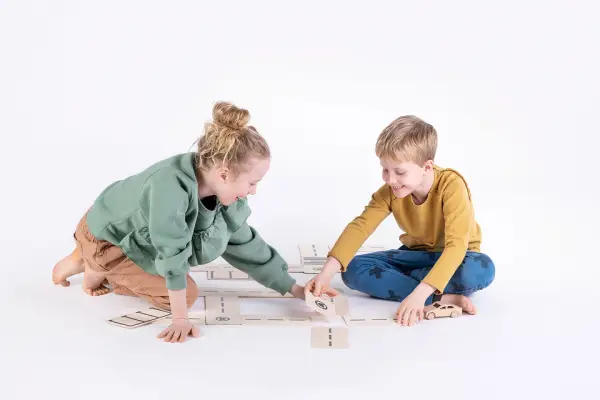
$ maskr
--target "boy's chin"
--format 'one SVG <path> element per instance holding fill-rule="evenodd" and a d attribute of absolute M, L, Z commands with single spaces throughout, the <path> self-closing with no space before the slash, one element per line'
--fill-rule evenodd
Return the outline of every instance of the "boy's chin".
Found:
<path fill-rule="evenodd" d="M 398 198 L 402 199 L 412 194 L 412 190 L 405 188 L 396 191 L 392 189 L 393 194 Z"/>

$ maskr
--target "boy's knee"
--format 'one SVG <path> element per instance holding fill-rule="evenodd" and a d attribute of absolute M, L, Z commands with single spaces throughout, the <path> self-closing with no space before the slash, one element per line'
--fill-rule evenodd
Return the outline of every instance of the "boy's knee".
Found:
<path fill-rule="evenodd" d="M 368 262 L 368 255 L 361 255 L 353 258 L 348 265 L 345 272 L 341 272 L 341 278 L 345 285 L 352 289 L 356 289 L 357 285 L 358 278 L 363 274 L 365 269 Z"/>
<path fill-rule="evenodd" d="M 474 252 L 468 254 L 462 268 L 460 279 L 463 285 L 466 289 L 479 290 L 489 286 L 495 278 L 495 265 L 489 256 L 483 253 L 478 253 Z"/>

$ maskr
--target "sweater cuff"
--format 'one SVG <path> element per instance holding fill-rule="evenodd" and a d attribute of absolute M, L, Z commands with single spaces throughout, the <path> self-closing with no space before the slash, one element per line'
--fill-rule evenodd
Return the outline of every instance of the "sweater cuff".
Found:
<path fill-rule="evenodd" d="M 167 289 L 172 290 L 181 290 L 186 289 L 187 283 L 187 276 L 185 275 L 171 275 L 166 277 L 166 285 Z"/>
<path fill-rule="evenodd" d="M 270 288 L 280 293 L 282 296 L 286 294 L 291 292 L 291 288 L 297 281 L 292 277 L 284 270 L 284 273 L 278 280 L 271 283 Z"/>
<path fill-rule="evenodd" d="M 340 272 L 345 272 L 350 262 L 353 258 L 353 255 L 348 256 L 348 253 L 338 248 L 334 247 L 327 255 L 327 257 L 331 257 L 336 259 L 341 265 L 341 269 Z"/>

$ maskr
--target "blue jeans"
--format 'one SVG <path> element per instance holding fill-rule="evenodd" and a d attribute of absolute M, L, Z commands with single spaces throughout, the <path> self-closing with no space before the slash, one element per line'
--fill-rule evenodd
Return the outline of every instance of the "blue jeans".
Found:
<path fill-rule="evenodd" d="M 435 263 L 441 257 L 441 252 L 434 252 L 411 250 L 402 245 L 401 249 L 376 252 L 357 256 L 352 259 L 346 271 L 341 274 L 343 282 L 351 289 L 359 291 L 374 297 L 388 300 L 401 301 L 408 296 L 427 275 Z M 443 291 L 443 293 L 460 294 L 467 296 L 490 285 L 495 278 L 495 267 L 490 257 L 482 253 L 469 251 Z M 432 303 L 434 294 L 426 300 L 425 306 Z"/>

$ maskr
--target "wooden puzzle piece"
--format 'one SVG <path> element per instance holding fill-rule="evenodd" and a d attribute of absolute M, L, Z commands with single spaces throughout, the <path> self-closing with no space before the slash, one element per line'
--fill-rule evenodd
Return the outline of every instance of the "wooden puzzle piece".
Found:
<path fill-rule="evenodd" d="M 211 263 L 207 264 L 190 267 L 190 271 L 195 272 L 205 272 L 216 271 L 225 270 L 229 271 L 235 269 L 232 265 L 223 263 L 219 264 L 214 263 Z"/>
<path fill-rule="evenodd" d="M 212 296 L 242 297 L 251 298 L 291 298 L 295 297 L 292 294 L 288 293 L 282 296 L 279 292 L 267 289 L 255 289 L 227 290 L 223 290 L 208 288 L 199 288 L 199 297 Z"/>
<path fill-rule="evenodd" d="M 188 318 L 190 322 L 194 325 L 205 325 L 205 313 L 203 312 L 195 312 L 191 311 L 189 312 L 188 313 Z M 155 324 L 169 326 L 172 322 L 172 318 L 168 317 L 155 321 Z"/>
<path fill-rule="evenodd" d="M 291 273 L 304 273 L 304 267 L 301 265 L 296 265 L 288 264 L 288 272 Z"/>
<path fill-rule="evenodd" d="M 318 273 L 320 269 L 325 263 L 327 259 L 327 255 L 331 246 L 325 245 L 310 244 L 312 245 L 299 245 L 299 249 L 301 261 L 305 273 L 313 273 L 314 269 L 311 270 L 309 267 L 316 267 L 320 268 L 315 272 Z"/>
<path fill-rule="evenodd" d="M 206 325 L 241 325 L 242 321 L 240 314 L 240 303 L 238 297 L 220 296 L 205 296 L 205 305 Z"/>
<path fill-rule="evenodd" d="M 162 310 L 154 307 L 153 307 L 110 319 L 107 323 L 120 327 L 130 329 L 137 328 L 154 322 L 160 319 L 172 315 L 169 311 Z"/>
<path fill-rule="evenodd" d="M 326 348 L 333 349 L 331 348 L 341 349 L 349 347 L 348 330 L 346 327 L 327 327 L 315 326 L 311 328 L 311 348 Z"/>
<path fill-rule="evenodd" d="M 336 296 L 331 298 L 332 301 L 334 305 L 336 313 L 336 315 L 340 316 L 344 316 L 348 314 L 349 312 L 349 306 L 348 299 L 347 297 L 340 294 Z"/>
<path fill-rule="evenodd" d="M 329 318 L 336 316 L 335 303 L 330 298 L 326 297 L 318 297 L 314 296 L 311 292 L 308 292 L 306 296 L 305 301 L 308 307 L 317 312 Z"/>
<path fill-rule="evenodd" d="M 221 270 L 216 270 L 208 271 L 207 280 L 229 280 L 246 279 L 250 279 L 249 275 L 242 271 L 235 269 L 225 269 Z"/>
<path fill-rule="evenodd" d="M 252 316 L 248 315 L 242 317 L 243 324 L 248 325 L 310 325 L 312 321 L 311 317 L 298 317 L 280 316 L 276 317 L 266 316 Z"/>
<path fill-rule="evenodd" d="M 381 245 L 374 245 L 366 244 L 362 246 L 361 246 L 356 253 L 356 255 L 372 253 L 373 252 L 382 251 L 386 250 L 385 246 Z"/>
<path fill-rule="evenodd" d="M 321 272 L 324 263 L 323 261 L 323 264 L 315 265 L 305 265 L 303 268 L 302 272 L 306 274 L 317 274 Z"/>
<path fill-rule="evenodd" d="M 301 257 L 308 260 L 314 260 L 326 258 L 328 253 L 330 249 L 329 245 L 312 244 L 308 245 L 299 245 L 299 249 Z"/>
<path fill-rule="evenodd" d="M 343 318 L 347 325 L 386 325 L 397 324 L 396 319 L 392 317 L 368 317 L 344 316 Z"/>

